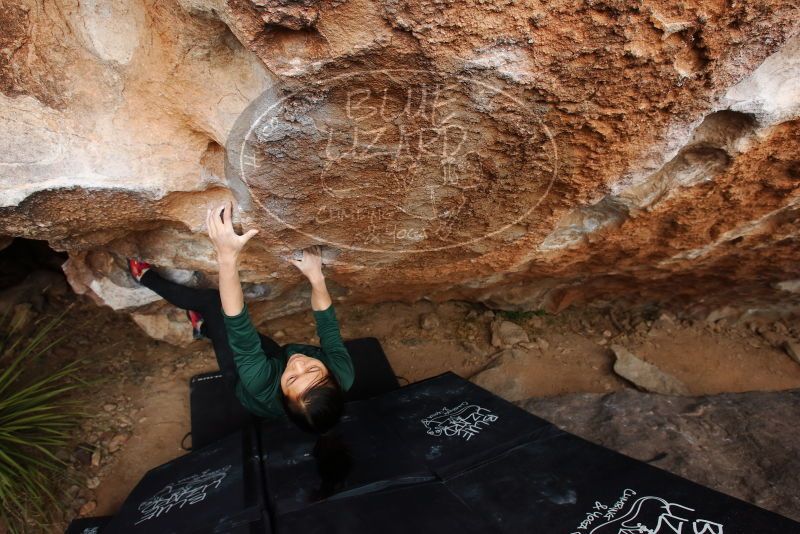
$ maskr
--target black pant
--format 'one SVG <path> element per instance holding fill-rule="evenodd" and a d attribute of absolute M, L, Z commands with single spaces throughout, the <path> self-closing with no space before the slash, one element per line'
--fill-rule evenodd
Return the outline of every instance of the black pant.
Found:
<path fill-rule="evenodd" d="M 151 268 L 141 278 L 141 283 L 158 294 L 170 303 L 180 308 L 198 312 L 204 317 L 200 332 L 211 340 L 219 367 L 228 386 L 234 391 L 238 378 L 238 374 L 232 351 L 228 342 L 227 332 L 224 323 L 219 291 L 215 289 L 201 289 L 188 287 L 166 280 Z M 279 357 L 283 353 L 280 345 L 269 337 L 259 334 L 262 348 L 268 357 L 274 356 Z"/>

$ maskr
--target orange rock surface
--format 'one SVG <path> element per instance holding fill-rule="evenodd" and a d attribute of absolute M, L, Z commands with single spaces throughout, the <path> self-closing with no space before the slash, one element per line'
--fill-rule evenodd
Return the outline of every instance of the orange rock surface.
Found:
<path fill-rule="evenodd" d="M 205 208 L 233 197 L 241 207 L 236 223 L 261 230 L 242 256 L 243 280 L 262 318 L 287 314 L 307 304 L 301 278 L 285 260 L 297 249 L 316 243 L 325 245 L 328 277 L 337 297 L 347 302 L 466 299 L 508 309 L 561 309 L 574 304 L 617 299 L 681 303 L 697 307 L 795 305 L 798 294 L 798 186 L 800 182 L 800 15 L 790 2 L 645 1 L 639 2 L 437 2 L 425 0 L 355 0 L 282 2 L 198 0 L 79 2 L 72 0 L 8 0 L 0 10 L 0 238 L 40 238 L 71 255 L 65 269 L 74 289 L 113 307 L 142 315 L 162 313 L 165 305 L 126 276 L 125 256 L 141 256 L 181 282 L 213 285 L 216 266 L 204 226 Z"/>

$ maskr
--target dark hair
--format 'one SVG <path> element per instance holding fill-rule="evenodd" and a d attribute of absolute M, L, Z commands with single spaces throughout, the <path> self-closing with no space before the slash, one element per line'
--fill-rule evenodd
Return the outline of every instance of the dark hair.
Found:
<path fill-rule="evenodd" d="M 344 401 L 342 389 L 330 371 L 327 376 L 309 387 L 293 401 L 283 394 L 282 399 L 286 413 L 293 422 L 304 431 L 316 434 L 323 434 L 337 424 L 343 411 Z"/>

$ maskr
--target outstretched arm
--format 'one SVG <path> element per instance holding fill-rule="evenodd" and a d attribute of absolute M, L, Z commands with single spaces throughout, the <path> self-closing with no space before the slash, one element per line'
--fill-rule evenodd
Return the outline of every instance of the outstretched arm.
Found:
<path fill-rule="evenodd" d="M 331 298 L 327 289 L 322 271 L 321 252 L 317 245 L 303 251 L 303 260 L 290 260 L 308 279 L 312 287 L 311 298 L 311 304 L 317 328 L 317 332 L 323 352 L 327 355 L 327 364 L 330 370 L 334 371 L 344 392 L 349 390 L 354 380 L 354 369 L 351 358 L 343 342 Z"/>
<path fill-rule="evenodd" d="M 312 289 L 311 296 L 311 306 L 313 311 L 323 311 L 331 306 L 332 301 L 326 286 L 325 280 L 322 270 L 321 251 L 319 246 L 314 246 L 304 250 L 302 260 L 291 260 L 291 263 L 297 267 L 306 277 L 309 281 Z"/>
<path fill-rule="evenodd" d="M 241 236 L 235 233 L 232 223 L 233 202 L 229 202 L 207 211 L 207 226 L 210 238 L 215 247 L 219 266 L 219 288 L 223 311 L 230 316 L 238 315 L 244 307 L 244 302 L 238 270 L 238 256 L 244 245 L 259 231 L 253 229 Z"/>
<path fill-rule="evenodd" d="M 275 398 L 279 385 L 277 378 L 280 372 L 277 362 L 272 358 L 266 358 L 261 345 L 259 335 L 252 322 L 244 302 L 238 270 L 238 257 L 239 253 L 248 240 L 257 234 L 257 230 L 251 230 L 240 236 L 235 233 L 232 224 L 232 216 L 233 204 L 230 202 L 207 211 L 207 224 L 209 235 L 216 250 L 219 267 L 219 287 L 225 325 L 241 384 L 253 397 L 262 402 L 268 402 Z"/>

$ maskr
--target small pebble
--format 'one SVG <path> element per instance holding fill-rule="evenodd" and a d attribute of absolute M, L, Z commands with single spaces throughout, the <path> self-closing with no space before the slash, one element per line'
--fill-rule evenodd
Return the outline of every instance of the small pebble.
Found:
<path fill-rule="evenodd" d="M 118 434 L 111 439 L 109 443 L 108 448 L 109 452 L 113 453 L 119 450 L 127 441 L 129 436 L 126 434 Z"/>
<path fill-rule="evenodd" d="M 90 514 L 95 511 L 97 505 L 96 501 L 92 500 L 82 505 L 79 510 L 79 516 L 86 516 Z"/>
<path fill-rule="evenodd" d="M 436 329 L 440 327 L 440 321 L 438 316 L 434 313 L 428 313 L 422 314 L 419 318 L 419 323 L 421 328 L 428 331 Z"/>

